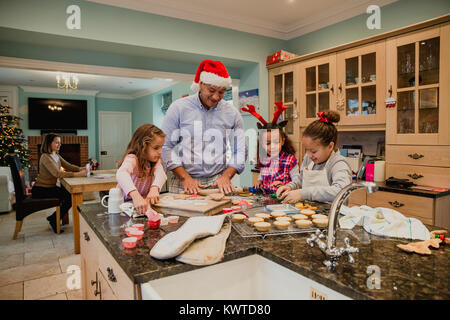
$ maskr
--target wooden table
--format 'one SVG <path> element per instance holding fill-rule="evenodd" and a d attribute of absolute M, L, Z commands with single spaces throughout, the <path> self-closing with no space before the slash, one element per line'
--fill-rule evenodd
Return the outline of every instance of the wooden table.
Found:
<path fill-rule="evenodd" d="M 63 187 L 71 193 L 73 216 L 74 251 L 76 255 L 80 253 L 80 227 L 78 205 L 83 204 L 83 193 L 88 192 L 105 191 L 117 186 L 117 181 L 115 175 L 113 177 L 100 179 L 101 178 L 95 178 L 96 175 L 103 174 L 107 174 L 116 173 L 116 168 L 111 170 L 100 170 L 94 171 L 90 177 L 81 177 L 63 178 L 60 180 Z"/>

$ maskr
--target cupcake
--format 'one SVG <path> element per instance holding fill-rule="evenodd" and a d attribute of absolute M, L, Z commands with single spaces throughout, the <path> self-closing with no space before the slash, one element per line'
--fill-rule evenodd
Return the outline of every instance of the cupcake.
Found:
<path fill-rule="evenodd" d="M 268 222 L 270 218 L 270 215 L 265 213 L 258 213 L 253 216 L 258 217 L 265 219 L 263 220 L 267 222 Z"/>
<path fill-rule="evenodd" d="M 232 221 L 236 223 L 240 223 L 244 221 L 246 217 L 245 215 L 241 214 L 233 214 L 232 217 Z"/>
<path fill-rule="evenodd" d="M 285 230 L 289 227 L 290 223 L 289 221 L 277 220 L 279 221 L 275 221 L 273 224 L 277 229 L 281 230 Z"/>
<path fill-rule="evenodd" d="M 270 228 L 271 224 L 267 222 L 258 222 L 254 224 L 254 227 L 259 231 L 268 231 Z"/>
<path fill-rule="evenodd" d="M 316 213 L 314 210 L 304 209 L 300 211 L 300 213 L 309 217 L 310 217 Z"/>
<path fill-rule="evenodd" d="M 301 220 L 308 220 L 308 217 L 302 214 L 296 214 L 291 216 L 294 221 Z"/>
<path fill-rule="evenodd" d="M 277 216 L 276 221 L 286 221 L 291 222 L 292 220 L 292 218 L 288 216 L 284 216 L 282 217 L 278 217 Z"/>
<path fill-rule="evenodd" d="M 274 218 L 286 216 L 286 213 L 283 211 L 272 211 L 270 215 Z"/>
<path fill-rule="evenodd" d="M 328 226 L 328 219 L 322 218 L 318 218 L 320 219 L 313 219 L 312 223 L 313 222 L 317 227 L 319 227 L 323 228 Z"/>
<path fill-rule="evenodd" d="M 312 226 L 312 222 L 309 220 L 296 220 L 295 223 L 297 227 L 302 229 L 311 227 Z"/>
<path fill-rule="evenodd" d="M 260 222 L 264 222 L 264 219 L 260 217 L 252 217 L 247 220 L 249 224 L 250 223 L 251 225 L 255 225 L 253 224 Z"/>

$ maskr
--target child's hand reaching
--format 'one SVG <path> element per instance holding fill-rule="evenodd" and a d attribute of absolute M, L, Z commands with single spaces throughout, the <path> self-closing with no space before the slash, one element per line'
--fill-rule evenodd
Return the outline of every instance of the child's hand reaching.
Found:
<path fill-rule="evenodd" d="M 136 190 L 134 190 L 129 193 L 130 197 L 131 196 L 135 210 L 136 210 L 137 214 L 145 214 L 148 208 L 148 201 L 142 197 L 138 191 Z"/>
<path fill-rule="evenodd" d="M 152 205 L 153 205 L 159 202 L 160 199 L 159 194 L 159 187 L 155 186 L 152 186 L 147 196 L 147 201 Z"/>
<path fill-rule="evenodd" d="M 280 181 L 275 181 L 270 185 L 272 186 L 279 187 L 283 185 L 284 184 Z"/>
<path fill-rule="evenodd" d="M 257 180 L 253 186 L 253 188 L 258 189 L 262 187 L 263 185 L 262 180 Z"/>
<path fill-rule="evenodd" d="M 285 196 L 282 202 L 285 203 L 294 203 L 299 201 L 302 199 L 301 196 L 302 189 L 299 189 L 295 190 L 289 191 L 284 194 Z"/>
<path fill-rule="evenodd" d="M 280 199 L 281 199 L 286 196 L 287 192 L 291 191 L 293 189 L 290 187 L 285 185 L 280 187 L 279 187 L 276 192 L 277 198 Z"/>

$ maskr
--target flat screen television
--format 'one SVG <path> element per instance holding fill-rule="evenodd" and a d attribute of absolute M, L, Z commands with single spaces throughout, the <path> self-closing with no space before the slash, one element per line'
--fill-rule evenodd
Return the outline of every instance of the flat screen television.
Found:
<path fill-rule="evenodd" d="M 48 98 L 28 98 L 28 115 L 29 129 L 59 129 L 57 130 L 66 129 L 87 129 L 87 100 L 50 99 Z"/>

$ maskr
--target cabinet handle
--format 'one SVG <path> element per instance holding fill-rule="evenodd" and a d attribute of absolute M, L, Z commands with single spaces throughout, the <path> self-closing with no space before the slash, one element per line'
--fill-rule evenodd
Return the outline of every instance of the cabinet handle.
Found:
<path fill-rule="evenodd" d="M 410 154 L 407 156 L 415 160 L 419 159 L 424 157 L 424 155 L 415 153 L 414 154 Z"/>
<path fill-rule="evenodd" d="M 331 85 L 330 91 L 334 94 L 334 85 Z"/>
<path fill-rule="evenodd" d="M 416 180 L 417 179 L 424 177 L 424 176 L 419 174 L 413 173 L 415 174 L 408 174 L 409 178 L 410 176 L 411 178 Z"/>
<path fill-rule="evenodd" d="M 342 84 L 340 83 L 338 88 L 340 92 L 341 94 L 342 92 Z"/>
<path fill-rule="evenodd" d="M 108 274 L 108 278 L 110 281 L 115 282 L 117 281 L 112 269 L 113 268 L 108 267 L 107 270 Z"/>
<path fill-rule="evenodd" d="M 387 202 L 392 206 L 396 208 L 404 206 L 404 204 L 402 203 L 400 203 L 397 201 L 392 202 L 392 201 Z"/>
<path fill-rule="evenodd" d="M 84 240 L 89 241 L 90 239 L 90 238 L 87 232 L 84 232 Z"/>
<path fill-rule="evenodd" d="M 91 280 L 91 286 L 93 286 L 97 284 L 97 281 Z"/>

